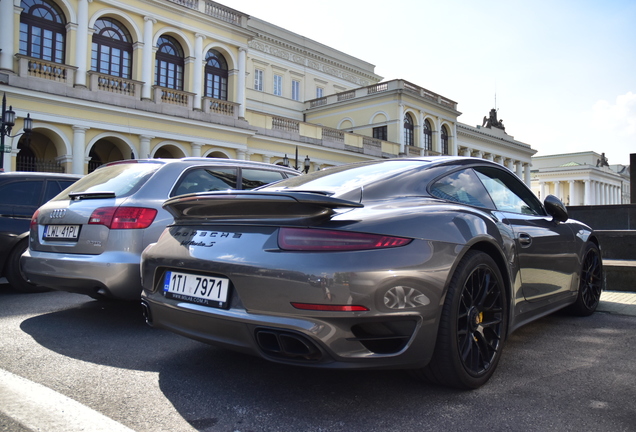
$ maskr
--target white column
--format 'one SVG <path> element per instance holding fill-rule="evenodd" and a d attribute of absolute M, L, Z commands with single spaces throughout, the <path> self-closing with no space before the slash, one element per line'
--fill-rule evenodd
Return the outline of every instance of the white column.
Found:
<path fill-rule="evenodd" d="M 591 205 L 591 182 L 588 178 L 588 180 L 584 180 L 584 195 L 583 204 L 586 205 Z"/>
<path fill-rule="evenodd" d="M 77 27 L 76 58 L 76 62 L 77 70 L 75 74 L 75 85 L 77 86 L 86 87 L 87 70 L 88 38 L 89 33 L 88 24 L 88 0 L 79 0 L 78 4 L 77 19 L 78 20 Z"/>
<path fill-rule="evenodd" d="M 523 165 L 521 161 L 517 161 L 516 164 L 516 175 L 521 179 L 522 179 L 523 173 L 522 171 Z"/>
<path fill-rule="evenodd" d="M 602 204 L 601 196 L 600 191 L 600 182 L 596 181 L 594 181 L 594 205 L 598 205 Z"/>
<path fill-rule="evenodd" d="M 464 148 L 462 151 L 462 156 L 466 157 L 470 157 L 472 153 L 472 150 L 469 148 Z"/>
<path fill-rule="evenodd" d="M 244 150 L 237 150 L 237 159 L 240 160 L 246 160 L 246 151 Z"/>
<path fill-rule="evenodd" d="M 271 163 L 271 155 L 267 154 L 263 154 L 262 157 L 264 163 Z"/>
<path fill-rule="evenodd" d="M 398 134 L 399 132 L 398 143 L 400 144 L 400 148 L 399 153 L 403 154 L 405 153 L 404 130 L 404 107 L 402 104 L 398 104 Z"/>
<path fill-rule="evenodd" d="M 237 82 L 237 101 L 240 105 L 239 106 L 239 118 L 245 118 L 246 104 L 246 60 L 247 50 L 244 48 L 239 48 L 238 68 L 239 70 Z"/>
<path fill-rule="evenodd" d="M 205 57 L 203 53 L 203 40 L 207 37 L 198 33 L 195 36 L 194 56 L 193 91 L 195 94 L 193 105 L 194 110 L 200 110 L 202 105 L 203 89 L 203 82 L 202 80 Z"/>
<path fill-rule="evenodd" d="M 545 182 L 542 181 L 538 184 L 540 184 L 540 198 L 541 200 L 545 200 L 546 196 L 546 186 Z"/>
<path fill-rule="evenodd" d="M 144 26 L 142 60 L 142 79 L 143 83 L 142 92 L 142 99 L 151 99 L 151 92 L 153 84 L 153 30 L 153 26 L 156 21 L 155 19 L 148 17 L 144 17 Z"/>
<path fill-rule="evenodd" d="M 554 195 L 561 200 L 562 200 L 561 195 L 561 182 L 559 181 L 554 181 L 555 190 L 554 191 Z"/>
<path fill-rule="evenodd" d="M 191 152 L 193 157 L 201 157 L 201 151 L 202 145 L 203 144 L 191 142 Z"/>
<path fill-rule="evenodd" d="M 524 168 L 524 183 L 529 187 L 531 187 L 531 169 L 532 165 L 529 163 L 525 163 L 523 164 Z"/>
<path fill-rule="evenodd" d="M 451 136 L 449 136 L 449 146 L 451 147 L 449 150 L 450 155 L 457 156 L 458 154 L 458 145 L 456 141 L 457 133 L 457 131 L 456 124 L 453 123 L 451 132 Z"/>
<path fill-rule="evenodd" d="M 513 166 L 513 160 L 511 159 L 506 159 L 505 162 L 505 166 L 512 171 L 513 171 L 514 167 Z"/>
<path fill-rule="evenodd" d="M 150 158 L 150 145 L 151 139 L 155 138 L 153 136 L 145 135 L 141 135 L 139 136 L 140 142 L 140 147 L 139 151 L 140 153 L 138 157 L 139 158 L 143 159 L 148 158 Z"/>
<path fill-rule="evenodd" d="M 0 0 L 0 70 L 14 71 L 14 57 L 15 53 L 14 46 L 16 31 L 15 33 L 14 19 L 15 15 L 14 10 L 14 2 L 11 0 Z"/>
<path fill-rule="evenodd" d="M 474 157 L 479 158 L 483 158 L 483 151 L 477 150 L 476 149 L 474 156 Z"/>
<path fill-rule="evenodd" d="M 573 180 L 569 180 L 569 201 L 568 205 L 578 205 L 578 203 L 575 199 L 575 181 Z"/>
<path fill-rule="evenodd" d="M 85 174 L 85 143 L 85 137 L 86 131 L 91 128 L 80 126 L 72 126 L 73 132 L 73 142 L 72 147 L 73 151 L 72 158 L 72 173 L 77 174 Z"/>

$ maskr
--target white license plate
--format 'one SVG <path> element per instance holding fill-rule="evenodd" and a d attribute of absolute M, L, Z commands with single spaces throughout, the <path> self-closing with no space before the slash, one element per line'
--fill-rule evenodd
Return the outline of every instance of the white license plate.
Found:
<path fill-rule="evenodd" d="M 228 304 L 229 279 L 222 277 L 214 277 L 202 275 L 183 273 L 172 271 L 167 271 L 164 278 L 164 294 L 166 297 L 219 308 L 227 308 Z"/>
<path fill-rule="evenodd" d="M 80 225 L 46 225 L 44 233 L 44 239 L 72 239 L 76 240 L 78 237 L 80 229 Z"/>

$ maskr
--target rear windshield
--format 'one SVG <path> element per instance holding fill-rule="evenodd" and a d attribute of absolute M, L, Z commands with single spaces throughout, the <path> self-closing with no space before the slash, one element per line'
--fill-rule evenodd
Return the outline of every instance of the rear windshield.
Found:
<path fill-rule="evenodd" d="M 135 192 L 151 177 L 153 173 L 163 165 L 158 163 L 127 163 L 123 164 L 117 164 L 100 168 L 80 179 L 53 200 L 69 200 L 69 193 L 94 192 L 113 192 L 117 198 L 128 196 Z"/>
<path fill-rule="evenodd" d="M 310 174 L 294 177 L 264 188 L 265 190 L 276 189 L 280 190 L 287 189 L 299 189 L 305 191 L 337 192 L 351 190 L 369 184 L 382 178 L 386 178 L 412 168 L 425 166 L 426 161 L 401 160 L 395 161 L 373 162 L 369 163 L 345 165 L 311 173 Z"/>

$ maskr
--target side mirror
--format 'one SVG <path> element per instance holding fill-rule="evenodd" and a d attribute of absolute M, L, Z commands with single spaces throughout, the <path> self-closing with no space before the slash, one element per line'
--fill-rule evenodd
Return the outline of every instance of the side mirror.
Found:
<path fill-rule="evenodd" d="M 567 221 L 569 217 L 565 206 L 556 196 L 552 195 L 547 195 L 544 201 L 544 205 L 549 215 L 559 222 L 563 222 Z"/>

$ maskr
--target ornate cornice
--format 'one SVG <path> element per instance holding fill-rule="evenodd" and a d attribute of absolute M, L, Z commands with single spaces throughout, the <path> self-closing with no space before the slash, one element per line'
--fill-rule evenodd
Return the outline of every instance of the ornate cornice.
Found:
<path fill-rule="evenodd" d="M 360 73 L 359 71 L 343 63 L 340 63 L 314 52 L 261 35 L 260 34 L 258 39 L 251 40 L 248 45 L 251 49 L 275 56 L 307 68 L 322 72 L 353 83 L 362 87 L 370 85 L 378 81 L 377 77 Z"/>

